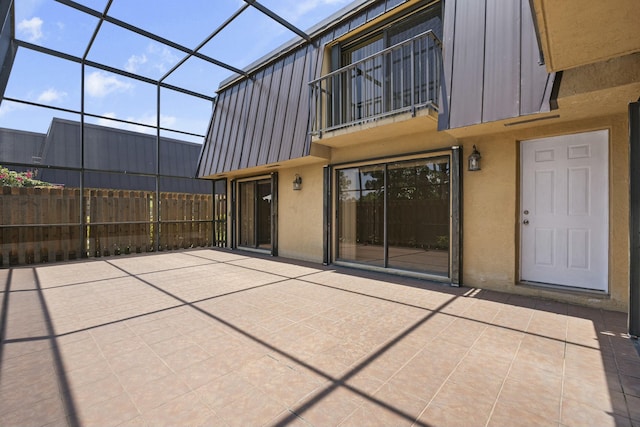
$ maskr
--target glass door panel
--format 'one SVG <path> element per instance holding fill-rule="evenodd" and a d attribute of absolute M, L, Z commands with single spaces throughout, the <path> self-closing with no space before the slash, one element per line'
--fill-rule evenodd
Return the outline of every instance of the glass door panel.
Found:
<path fill-rule="evenodd" d="M 271 205 L 272 201 L 271 188 L 271 180 L 263 180 L 257 182 L 257 198 L 256 202 L 257 208 L 256 222 L 257 232 L 257 247 L 265 249 L 271 249 Z"/>
<path fill-rule="evenodd" d="M 388 247 L 388 267 L 447 276 L 449 272 L 449 223 L 450 202 L 449 187 L 449 158 L 443 158 L 393 163 L 388 165 L 387 219 Z"/>
<path fill-rule="evenodd" d="M 384 267 L 384 166 L 377 165 L 357 168 L 346 169 L 338 171 L 339 195 L 338 258 L 346 260 L 360 262 Z"/>
<path fill-rule="evenodd" d="M 239 210 L 239 246 L 255 247 L 256 243 L 255 234 L 255 198 L 256 200 L 255 182 L 241 182 L 239 185 L 239 199 L 240 203 Z"/>

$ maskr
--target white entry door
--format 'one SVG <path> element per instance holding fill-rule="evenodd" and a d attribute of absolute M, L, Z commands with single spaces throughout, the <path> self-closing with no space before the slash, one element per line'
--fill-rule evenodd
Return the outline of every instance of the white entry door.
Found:
<path fill-rule="evenodd" d="M 521 145 L 521 204 L 520 217 L 521 239 L 521 280 L 604 291 L 608 291 L 608 212 L 609 208 L 608 189 L 608 130 L 599 131 L 525 141 Z"/>

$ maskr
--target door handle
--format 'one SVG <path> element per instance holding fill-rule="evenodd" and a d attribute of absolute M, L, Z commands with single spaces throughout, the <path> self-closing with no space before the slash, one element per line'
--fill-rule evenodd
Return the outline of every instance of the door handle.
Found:
<path fill-rule="evenodd" d="M 524 225 L 528 225 L 529 224 L 529 220 L 528 219 L 524 219 L 523 222 Z"/>

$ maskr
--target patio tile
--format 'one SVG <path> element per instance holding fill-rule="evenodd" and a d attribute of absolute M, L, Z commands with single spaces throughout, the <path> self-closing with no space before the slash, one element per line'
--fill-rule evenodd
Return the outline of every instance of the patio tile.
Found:
<path fill-rule="evenodd" d="M 554 420 L 558 420 L 560 415 L 561 398 L 559 385 L 557 392 L 553 386 L 548 387 L 543 383 L 530 379 L 515 380 L 508 377 L 501 390 L 498 398 L 500 402 L 508 403 L 528 412 L 536 414 L 544 414 L 544 417 Z"/>
<path fill-rule="evenodd" d="M 617 360 L 617 365 L 620 372 L 627 376 L 640 378 L 640 360 L 623 359 L 618 361 Z"/>
<path fill-rule="evenodd" d="M 394 410 L 372 403 L 365 403 L 363 406 L 359 407 L 349 416 L 338 425 L 341 427 L 382 427 L 395 426 L 399 427 L 406 426 L 408 427 L 414 425 L 415 420 L 403 414 L 400 414 Z"/>
<path fill-rule="evenodd" d="M 260 385 L 270 381 L 273 378 L 289 373 L 291 368 L 270 356 L 264 356 L 259 359 L 251 362 L 238 369 L 237 373 L 250 382 L 255 385 Z"/>
<path fill-rule="evenodd" d="M 211 381 L 195 390 L 199 396 L 200 400 L 215 411 L 230 405 L 236 400 L 248 392 L 254 389 L 255 385 L 236 373 L 232 372 Z"/>
<path fill-rule="evenodd" d="M 170 368 L 175 371 L 181 370 L 191 365 L 208 359 L 211 355 L 198 346 L 194 344 L 191 346 L 179 349 L 177 351 L 168 354 L 161 357 L 162 361 Z"/>
<path fill-rule="evenodd" d="M 561 424 L 567 426 L 584 426 L 589 425 L 605 427 L 623 427 L 632 426 L 631 421 L 628 417 L 615 414 L 597 409 L 587 404 L 571 399 L 564 399 L 562 405 L 562 413 Z"/>
<path fill-rule="evenodd" d="M 116 373 L 121 383 L 127 390 L 139 387 L 149 382 L 165 376 L 173 374 L 173 371 L 164 363 L 159 359 L 154 359 L 146 362 L 146 363 L 134 366 L 128 369 L 117 371 Z"/>
<path fill-rule="evenodd" d="M 300 363 L 305 363 L 319 371 L 324 375 L 335 378 L 339 378 L 349 373 L 351 369 L 350 367 L 342 362 L 330 352 L 326 352 L 318 354 Z"/>
<path fill-rule="evenodd" d="M 71 398 L 75 406 L 80 407 L 89 407 L 120 395 L 125 391 L 117 377 L 112 375 L 87 384 L 79 385 L 71 387 Z"/>
<path fill-rule="evenodd" d="M 190 388 L 194 390 L 213 380 L 222 376 L 228 373 L 232 370 L 226 361 L 214 357 L 188 366 L 185 368 L 176 372 L 179 378 L 187 384 Z"/>
<path fill-rule="evenodd" d="M 218 261 L 216 251 L 202 250 L 203 256 L 183 268 L 178 264 L 193 252 L 181 253 L 177 261 L 165 253 L 159 260 L 139 256 L 140 277 L 120 277 L 76 284 L 77 276 L 50 275 L 56 285 L 42 284 L 57 336 L 53 339 L 5 342 L 0 377 L 0 412 L 16 425 L 69 425 L 61 389 L 68 385 L 68 399 L 81 425 L 243 425 L 431 425 L 636 425 L 640 427 L 639 356 L 624 332 L 624 315 L 498 293 L 454 289 L 410 279 L 374 274 L 353 275 L 320 267 L 302 280 L 281 280 L 305 270 L 270 258 L 264 265 L 280 276 L 249 269 L 254 258 L 232 254 L 231 259 L 246 259 L 236 265 L 225 263 L 226 251 Z M 38 298 L 26 292 L 10 301 L 7 336 L 20 339 L 47 332 Z M 186 299 L 206 298 L 193 306 L 170 297 L 139 279 Z M 21 280 L 25 290 L 33 285 L 33 277 L 23 273 Z M 102 267 L 103 271 L 86 276 L 107 278 L 112 269 Z M 64 371 L 58 369 L 54 342 L 62 359 Z M 84 268 L 109 264 L 101 261 L 82 263 Z M 279 282 L 256 289 L 276 278 Z M 194 279 L 184 281 L 185 271 Z"/>
<path fill-rule="evenodd" d="M 502 427 L 506 426 L 517 427 L 529 427 L 533 426 L 540 427 L 558 427 L 558 420 L 551 417 L 544 413 L 539 413 L 531 412 L 517 405 L 501 400 L 497 402 L 495 407 L 488 422 L 487 427 Z"/>
<path fill-rule="evenodd" d="M 232 427 L 237 427 L 261 425 L 265 422 L 274 418 L 283 412 L 286 408 L 281 404 L 272 399 L 255 387 L 243 393 L 230 404 L 222 407 L 215 411 L 218 416 L 227 424 Z"/>
<path fill-rule="evenodd" d="M 637 397 L 640 397 L 640 378 L 624 375 L 620 375 L 620 379 L 624 393 L 630 395 Z"/>
<path fill-rule="evenodd" d="M 22 405 L 12 410 L 5 411 L 2 407 L 2 424 L 8 426 L 16 426 L 41 425 L 42 420 L 63 420 L 65 416 L 64 404 L 58 395 L 49 398 L 35 402 L 29 405 Z"/>
<path fill-rule="evenodd" d="M 146 346 L 146 343 L 141 339 L 137 337 L 131 337 L 129 338 L 125 338 L 119 341 L 108 342 L 101 345 L 100 349 L 104 358 L 108 359 L 112 359 L 116 356 L 138 350 Z"/>
<path fill-rule="evenodd" d="M 78 413 L 78 418 L 81 425 L 94 426 L 116 426 L 126 421 L 133 419 L 140 414 L 127 394 L 121 394 L 103 402 L 87 407 L 80 407 Z"/>
<path fill-rule="evenodd" d="M 51 345 L 51 340 L 46 339 L 42 340 L 21 342 L 3 342 L 3 361 L 7 361 L 13 358 L 24 356 L 34 352 L 45 351 L 50 351 Z"/>
<path fill-rule="evenodd" d="M 174 374 L 169 375 L 154 379 L 142 384 L 132 384 L 127 387 L 127 391 L 132 400 L 139 411 L 144 414 L 150 410 L 159 406 L 182 395 L 189 393 L 192 390 Z"/>
<path fill-rule="evenodd" d="M 293 408 L 291 408 L 298 416 L 310 424 L 316 426 L 321 426 L 338 425 L 353 413 L 361 404 L 359 397 L 347 389 L 340 387 L 321 389 L 313 393 Z"/>
<path fill-rule="evenodd" d="M 158 357 L 150 348 L 143 346 L 138 349 L 124 353 L 115 355 L 107 359 L 108 362 L 115 372 L 121 372 L 133 368 L 150 364 L 160 360 Z"/>
<path fill-rule="evenodd" d="M 375 392 L 373 396 L 374 401 L 386 407 L 396 411 L 408 419 L 416 419 L 427 405 L 430 397 L 417 395 L 408 393 L 400 383 L 396 383 L 388 382 Z"/>
<path fill-rule="evenodd" d="M 285 374 L 272 379 L 268 382 L 257 387 L 273 399 L 287 407 L 293 407 L 297 404 L 322 388 L 326 383 L 320 381 L 316 378 L 301 371 L 294 370 L 294 372 Z"/>
<path fill-rule="evenodd" d="M 285 425 L 288 427 L 313 427 L 307 422 L 289 410 L 285 410 L 274 418 L 270 420 L 262 425 L 269 426 L 281 426 Z"/>
<path fill-rule="evenodd" d="M 437 426 L 441 425 L 452 426 L 470 426 L 485 425 L 490 416 L 494 403 L 494 399 L 488 398 L 469 387 L 463 385 L 447 382 L 440 391 L 429 404 L 419 418 L 420 422 L 430 426 Z"/>
<path fill-rule="evenodd" d="M 540 359 L 532 358 L 528 356 L 521 357 L 517 356 L 513 363 L 508 375 L 509 379 L 528 383 L 534 386 L 544 388 L 555 394 L 559 394 L 562 386 L 562 363 L 560 360 L 556 365 L 546 364 L 538 364 Z"/>
<path fill-rule="evenodd" d="M 627 405 L 629 413 L 630 418 L 635 421 L 640 421 L 640 398 L 635 396 L 627 395 L 626 397 Z"/>
<path fill-rule="evenodd" d="M 39 381 L 25 382 L 20 381 L 21 376 L 11 377 L 8 382 L 4 372 L 0 386 L 0 413 L 4 414 L 15 411 L 23 407 L 28 407 L 56 395 L 59 388 L 58 380 L 53 372 L 49 375 L 40 377 Z"/>
<path fill-rule="evenodd" d="M 143 416 L 148 426 L 174 426 L 178 425 L 201 426 L 215 414 L 201 402 L 195 393 L 188 393 L 171 400 L 149 411 L 145 412 Z"/>
<path fill-rule="evenodd" d="M 89 384 L 113 375 L 113 371 L 109 365 L 105 360 L 98 360 L 91 364 L 80 368 L 76 368 L 68 365 L 66 375 L 71 387 L 77 387 L 85 384 Z"/>

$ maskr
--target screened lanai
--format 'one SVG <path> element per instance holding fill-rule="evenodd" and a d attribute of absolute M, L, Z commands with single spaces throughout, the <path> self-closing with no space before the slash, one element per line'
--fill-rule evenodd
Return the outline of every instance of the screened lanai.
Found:
<path fill-rule="evenodd" d="M 338 12 L 349 0 L 296 2 L 291 0 L 154 1 L 104 0 L 13 0 L 0 5 L 1 30 L 0 45 L 0 160 L 3 178 L 0 266 L 5 266 L 226 244 L 226 183 L 195 179 L 197 163 L 221 82 L 232 77 L 250 78 L 254 67 L 264 57 L 282 53 L 281 46 L 292 46 L 310 39 L 305 29 Z M 15 187 L 8 184 L 10 176 L 25 180 Z M 43 182 L 54 186 L 38 189 L 34 182 Z"/>

